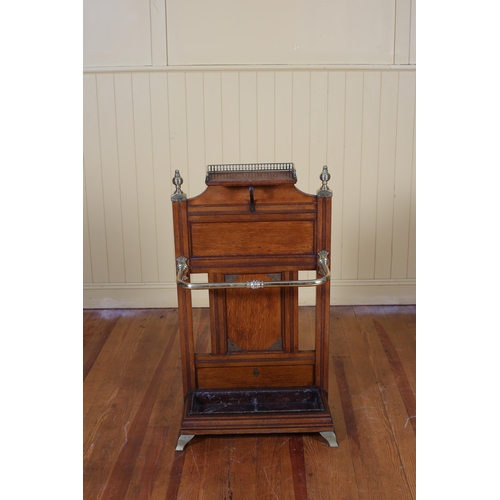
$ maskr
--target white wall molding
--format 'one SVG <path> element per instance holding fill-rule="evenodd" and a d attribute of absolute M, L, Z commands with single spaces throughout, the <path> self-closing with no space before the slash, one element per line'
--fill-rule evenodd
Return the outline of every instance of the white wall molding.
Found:
<path fill-rule="evenodd" d="M 114 308 L 148 308 L 171 307 L 177 307 L 177 293 L 175 283 L 115 283 L 97 284 L 84 284 L 83 289 L 83 308 L 88 309 L 93 308 L 97 309 Z"/>
<path fill-rule="evenodd" d="M 174 66 L 159 65 L 141 66 L 128 66 L 124 67 L 106 66 L 94 67 L 96 66 L 88 66 L 83 68 L 83 74 L 115 73 L 164 72 L 200 72 L 245 71 L 346 71 L 416 71 L 416 64 L 397 64 L 393 65 L 375 64 L 371 65 L 363 64 L 341 65 L 297 65 L 289 64 L 287 65 L 198 65 Z"/>
<path fill-rule="evenodd" d="M 375 305 L 416 304 L 416 279 L 395 279 L 393 280 L 333 280 L 331 286 L 331 305 Z"/>
<path fill-rule="evenodd" d="M 177 295 L 175 283 L 103 283 L 101 284 L 85 284 L 83 295 L 85 309 L 126 308 L 146 308 L 177 307 Z M 416 304 L 416 279 L 400 279 L 398 280 L 332 280 L 331 285 L 331 305 L 379 305 Z M 208 307 L 208 292 L 195 292 L 193 296 L 193 307 Z M 300 305 L 314 305 L 314 288 L 302 289 Z"/>

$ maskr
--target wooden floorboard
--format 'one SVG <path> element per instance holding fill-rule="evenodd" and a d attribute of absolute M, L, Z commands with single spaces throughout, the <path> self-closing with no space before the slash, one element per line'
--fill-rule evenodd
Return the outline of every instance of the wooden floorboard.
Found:
<path fill-rule="evenodd" d="M 84 414 L 83 453 L 84 500 L 164 500 L 187 499 L 242 500 L 248 499 L 395 500 L 416 499 L 415 435 L 416 431 L 416 306 L 331 306 L 329 400 L 339 446 L 331 449 L 319 434 L 303 434 L 196 436 L 182 452 L 175 451 L 183 410 L 181 369 L 177 311 L 173 309 L 125 310 L 85 310 L 83 314 Z M 210 323 L 208 309 L 195 309 L 193 316 L 197 352 L 206 352 L 210 345 Z M 307 309 L 299 315 L 301 345 L 309 346 L 313 335 L 314 314 Z"/>

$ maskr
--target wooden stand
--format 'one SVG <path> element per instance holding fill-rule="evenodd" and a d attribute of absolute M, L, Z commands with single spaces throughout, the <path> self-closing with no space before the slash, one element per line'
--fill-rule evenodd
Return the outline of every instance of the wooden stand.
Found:
<path fill-rule="evenodd" d="M 181 190 L 182 180 L 177 170 L 173 182 L 177 189 L 172 197 L 177 274 L 181 353 L 183 369 L 184 411 L 177 449 L 181 450 L 194 435 L 212 434 L 320 432 L 332 446 L 337 446 L 328 400 L 329 320 L 329 282 L 328 255 L 330 251 L 331 203 L 332 193 L 327 184 L 330 177 L 325 166 L 320 177 L 323 184 L 317 195 L 305 194 L 295 188 L 296 174 L 292 164 L 255 164 L 251 165 L 209 165 L 206 179 L 207 189 L 200 195 L 189 200 Z M 316 286 L 315 349 L 306 351 L 298 348 L 298 286 Z M 196 353 L 194 349 L 191 290 L 209 289 L 211 348 L 210 354 Z M 189 273 L 208 273 L 208 284 L 189 283 Z M 318 270 L 315 280 L 298 280 L 298 270 Z"/>

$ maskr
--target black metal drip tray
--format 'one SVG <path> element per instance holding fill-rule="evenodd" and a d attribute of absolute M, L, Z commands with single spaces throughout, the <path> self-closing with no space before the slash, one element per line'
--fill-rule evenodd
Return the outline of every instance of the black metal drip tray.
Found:
<path fill-rule="evenodd" d="M 198 391 L 192 394 L 192 401 L 190 415 L 211 414 L 273 413 L 278 412 L 300 412 L 325 411 L 318 388 L 301 388 L 299 389 L 229 390 L 216 390 Z"/>

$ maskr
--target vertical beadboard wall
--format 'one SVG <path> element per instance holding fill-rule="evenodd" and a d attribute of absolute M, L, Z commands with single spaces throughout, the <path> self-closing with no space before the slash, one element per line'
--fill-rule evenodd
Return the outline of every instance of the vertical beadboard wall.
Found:
<path fill-rule="evenodd" d="M 184 180 L 183 190 L 191 197 L 203 192 L 206 165 L 211 163 L 294 162 L 297 172 L 299 189 L 313 194 L 320 186 L 319 175 L 324 164 L 328 165 L 331 175 L 330 187 L 334 190 L 331 263 L 332 275 L 332 304 L 372 304 L 415 303 L 415 67 L 393 66 L 386 69 L 256 68 L 179 68 L 91 71 L 84 72 L 84 307 L 163 307 L 176 305 L 175 266 L 170 195 L 174 170 L 179 169 Z M 207 297 L 203 293 L 194 297 L 194 305 L 207 305 Z M 303 302 L 307 303 L 310 296 L 305 293 Z"/>

